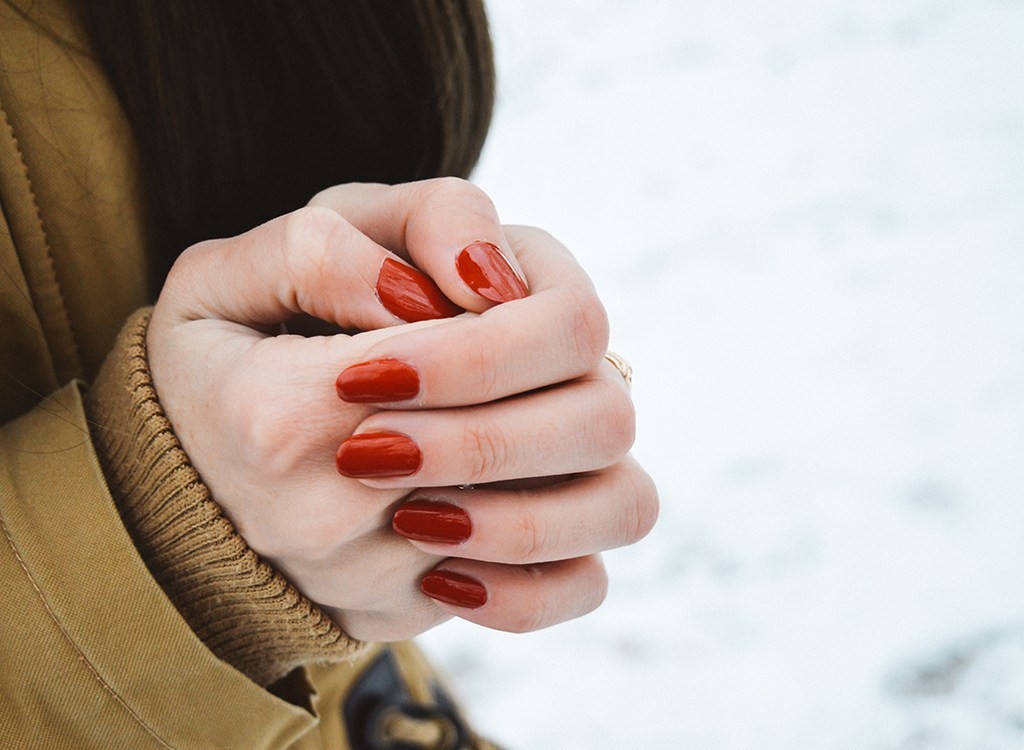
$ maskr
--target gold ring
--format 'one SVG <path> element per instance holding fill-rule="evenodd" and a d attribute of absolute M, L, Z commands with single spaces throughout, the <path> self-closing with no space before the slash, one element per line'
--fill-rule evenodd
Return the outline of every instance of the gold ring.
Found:
<path fill-rule="evenodd" d="M 618 371 L 626 382 L 627 386 L 631 388 L 632 384 L 633 369 L 629 362 L 616 353 L 609 351 L 603 357 L 612 364 Z"/>

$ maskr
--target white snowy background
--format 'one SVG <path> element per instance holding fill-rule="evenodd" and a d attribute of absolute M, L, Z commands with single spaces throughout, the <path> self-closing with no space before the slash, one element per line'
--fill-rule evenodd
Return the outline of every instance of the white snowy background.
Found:
<path fill-rule="evenodd" d="M 493 0 L 490 4 L 500 72 L 500 99 L 491 139 L 475 179 L 493 196 L 505 221 L 542 225 L 568 244 L 593 276 L 613 321 L 613 346 L 633 362 L 640 432 L 634 452 L 659 483 L 663 506 L 659 526 L 642 544 L 607 554 L 613 589 L 601 610 L 580 620 L 527 636 L 496 633 L 455 621 L 426 636 L 425 643 L 453 676 L 480 727 L 515 750 L 730 748 L 1000 749 L 1024 747 L 1024 2 L 1017 0 Z"/>

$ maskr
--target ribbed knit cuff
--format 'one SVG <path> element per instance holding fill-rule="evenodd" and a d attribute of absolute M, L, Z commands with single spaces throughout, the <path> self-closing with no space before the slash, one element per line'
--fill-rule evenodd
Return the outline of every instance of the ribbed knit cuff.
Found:
<path fill-rule="evenodd" d="M 342 632 L 333 621 L 252 550 L 221 511 L 185 453 L 159 403 L 148 366 L 146 336 L 151 310 L 140 310 L 129 319 L 85 399 L 96 449 L 115 501 L 126 526 L 150 571 L 189 625 L 212 652 L 260 684 L 268 685 L 301 664 L 348 660 L 358 653 L 362 645 Z"/>

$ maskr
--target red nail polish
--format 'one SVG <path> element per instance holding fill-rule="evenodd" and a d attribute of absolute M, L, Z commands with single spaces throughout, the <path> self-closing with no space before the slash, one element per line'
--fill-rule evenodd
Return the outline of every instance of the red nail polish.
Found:
<path fill-rule="evenodd" d="M 484 586 L 478 581 L 468 576 L 449 571 L 433 571 L 423 578 L 421 582 L 421 591 L 427 596 L 436 600 L 457 606 L 473 609 L 483 606 L 487 601 L 487 592 Z"/>
<path fill-rule="evenodd" d="M 468 246 L 460 252 L 456 260 L 456 270 L 465 283 L 475 292 L 487 300 L 500 303 L 522 298 L 528 295 L 528 289 L 524 280 L 519 276 L 498 247 L 489 242 L 479 241 Z"/>
<path fill-rule="evenodd" d="M 466 541 L 471 535 L 472 525 L 468 514 L 460 507 L 444 502 L 424 500 L 412 500 L 401 505 L 394 514 L 392 521 L 393 530 L 408 538 L 421 541 L 456 544 Z"/>
<path fill-rule="evenodd" d="M 419 394 L 420 384 L 418 374 L 415 368 L 403 362 L 393 359 L 382 359 L 369 361 L 350 366 L 340 373 L 336 382 L 336 388 L 339 398 L 350 403 L 377 403 L 407 400 Z"/>
<path fill-rule="evenodd" d="M 383 306 L 400 319 L 410 322 L 451 317 L 460 314 L 463 310 L 448 300 L 434 282 L 416 269 L 398 262 L 390 258 L 386 258 L 381 265 L 376 285 L 376 294 Z"/>
<path fill-rule="evenodd" d="M 416 443 L 407 436 L 399 433 L 379 432 L 354 435 L 343 442 L 338 449 L 336 456 L 336 465 L 339 472 L 345 476 L 355 478 L 374 478 L 408 476 L 419 470 L 422 462 L 422 455 Z"/>

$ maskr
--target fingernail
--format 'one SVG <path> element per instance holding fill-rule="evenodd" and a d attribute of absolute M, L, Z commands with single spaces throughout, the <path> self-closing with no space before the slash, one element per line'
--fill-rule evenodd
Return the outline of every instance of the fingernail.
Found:
<path fill-rule="evenodd" d="M 381 265 L 376 285 L 376 294 L 382 305 L 397 317 L 407 322 L 453 317 L 463 310 L 447 299 L 434 282 L 416 269 L 398 262 L 390 258 L 386 258 Z"/>
<path fill-rule="evenodd" d="M 338 397 L 349 403 L 373 403 L 399 401 L 410 399 L 419 394 L 420 384 L 417 370 L 409 364 L 393 359 L 381 359 L 364 362 L 348 367 L 339 374 L 336 383 Z"/>
<path fill-rule="evenodd" d="M 345 476 L 355 478 L 374 478 L 407 476 L 415 473 L 421 467 L 422 455 L 416 443 L 407 436 L 399 433 L 378 432 L 354 435 L 343 442 L 338 449 L 336 456 L 336 465 L 339 472 Z"/>
<path fill-rule="evenodd" d="M 528 290 L 526 283 L 517 273 L 498 247 L 489 242 L 479 241 L 468 246 L 459 253 L 456 260 L 456 268 L 459 275 L 472 290 L 482 297 L 493 302 L 507 302 L 527 296 Z"/>
<path fill-rule="evenodd" d="M 473 609 L 483 606 L 487 601 L 487 592 L 484 586 L 477 580 L 467 576 L 449 571 L 433 571 L 421 580 L 421 591 L 427 596 L 439 601 L 457 606 Z"/>
<path fill-rule="evenodd" d="M 401 505 L 394 514 L 392 521 L 393 530 L 405 537 L 420 541 L 456 544 L 466 541 L 471 535 L 472 525 L 468 514 L 460 507 L 444 502 L 424 500 L 412 500 Z"/>

